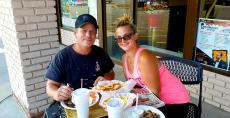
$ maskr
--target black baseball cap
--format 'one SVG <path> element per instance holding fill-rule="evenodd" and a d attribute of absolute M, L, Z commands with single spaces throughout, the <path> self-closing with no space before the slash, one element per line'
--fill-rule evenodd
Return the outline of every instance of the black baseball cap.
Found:
<path fill-rule="evenodd" d="M 92 15 L 88 14 L 83 14 L 79 16 L 78 17 L 75 22 L 75 28 L 77 28 L 81 27 L 87 23 L 90 23 L 94 25 L 97 30 L 98 28 L 97 21 L 96 20 Z"/>

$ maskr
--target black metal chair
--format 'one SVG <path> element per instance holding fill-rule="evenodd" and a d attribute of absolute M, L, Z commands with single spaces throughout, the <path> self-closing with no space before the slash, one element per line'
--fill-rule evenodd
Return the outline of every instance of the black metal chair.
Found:
<path fill-rule="evenodd" d="M 64 109 L 60 104 L 60 102 L 54 101 L 55 102 L 51 103 L 49 107 L 45 109 L 45 112 L 43 118 L 67 118 L 66 114 L 65 113 Z"/>
<path fill-rule="evenodd" d="M 189 106 L 189 108 L 187 118 L 199 118 L 201 117 L 202 105 L 202 88 L 203 74 L 202 65 L 199 63 L 191 60 L 175 57 L 163 57 L 165 58 L 160 58 L 160 62 L 166 67 L 168 68 L 168 70 L 178 78 L 180 79 L 183 84 L 190 84 L 190 85 L 194 84 L 198 84 L 200 85 L 199 92 L 199 97 L 198 106 L 195 106 L 197 105 L 191 103 Z"/>

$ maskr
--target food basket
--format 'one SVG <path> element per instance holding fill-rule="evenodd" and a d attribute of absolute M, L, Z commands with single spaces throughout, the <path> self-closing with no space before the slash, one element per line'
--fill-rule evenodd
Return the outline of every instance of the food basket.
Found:
<path fill-rule="evenodd" d="M 68 106 L 66 102 L 62 101 L 61 102 L 61 106 L 63 107 L 66 114 L 66 117 L 69 118 L 76 118 L 77 114 L 76 109 L 72 106 Z M 97 105 L 100 98 L 98 93 L 94 91 L 90 91 L 90 96 L 89 105 L 90 109 L 95 109 L 93 108 L 97 106 L 95 105 Z"/>
<path fill-rule="evenodd" d="M 64 108 L 64 110 L 66 114 L 66 118 L 75 118 L 77 115 L 77 113 L 75 109 L 74 110 L 66 108 Z"/>
<path fill-rule="evenodd" d="M 120 98 L 124 103 L 124 109 L 125 109 L 132 106 L 135 98 L 136 98 L 136 95 L 132 93 L 119 93 L 115 94 L 106 94 L 103 96 L 102 97 L 99 103 L 99 105 L 106 109 L 106 106 L 108 102 L 109 102 L 111 98 Z"/>

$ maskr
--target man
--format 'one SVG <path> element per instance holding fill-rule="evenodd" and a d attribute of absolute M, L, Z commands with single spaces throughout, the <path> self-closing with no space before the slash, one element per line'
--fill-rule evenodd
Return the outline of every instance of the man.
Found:
<path fill-rule="evenodd" d="M 47 70 L 46 77 L 48 79 L 46 88 L 48 96 L 52 97 L 54 100 L 59 101 L 66 100 L 70 97 L 73 90 L 82 87 L 88 88 L 91 87 L 101 80 L 110 80 L 114 79 L 114 73 L 113 69 L 114 65 L 112 61 L 108 55 L 103 49 L 97 46 L 93 45 L 95 41 L 98 27 L 96 19 L 92 16 L 88 14 L 83 14 L 78 17 L 75 23 L 75 28 L 74 32 L 76 39 L 76 43 L 72 45 L 68 46 L 57 53 L 55 57 L 50 64 Z"/>
<path fill-rule="evenodd" d="M 217 68 L 227 69 L 227 63 L 226 62 L 222 60 L 222 52 L 218 52 L 216 55 L 216 61 L 214 62 L 214 66 Z"/>

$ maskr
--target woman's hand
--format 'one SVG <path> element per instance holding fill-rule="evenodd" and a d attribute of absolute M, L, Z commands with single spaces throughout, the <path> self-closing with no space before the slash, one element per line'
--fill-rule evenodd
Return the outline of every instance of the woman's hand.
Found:
<path fill-rule="evenodd" d="M 74 89 L 70 87 L 66 86 L 60 86 L 53 97 L 55 100 L 60 101 L 69 99 L 71 96 L 71 94 Z"/>

